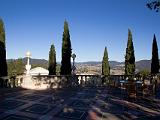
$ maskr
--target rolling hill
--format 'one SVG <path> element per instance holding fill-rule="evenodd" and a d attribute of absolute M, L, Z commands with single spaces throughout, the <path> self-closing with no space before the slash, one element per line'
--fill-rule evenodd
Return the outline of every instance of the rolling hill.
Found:
<path fill-rule="evenodd" d="M 139 60 L 141 61 L 136 61 L 136 69 L 138 69 L 138 71 L 145 69 L 150 70 L 151 65 L 149 64 L 151 64 L 151 60 Z M 96 66 L 94 67 L 98 66 L 101 67 L 101 62 L 97 61 L 90 61 L 86 62 L 76 62 L 76 66 L 85 66 L 83 67 L 88 66 Z M 42 66 L 46 65 L 46 66 L 48 65 L 48 61 L 44 59 L 35 59 L 31 58 L 30 61 L 31 65 L 36 65 L 34 64 L 39 65 L 44 65 Z M 111 69 L 114 69 L 121 66 L 122 67 L 124 67 L 124 62 L 110 61 L 109 62 L 109 63 L 111 67 Z M 23 63 L 26 64 L 27 60 L 27 58 L 22 58 Z M 8 59 L 7 62 L 11 62 L 9 61 L 13 60 L 15 59 Z M 60 64 L 60 62 L 56 62 L 59 64 Z"/>

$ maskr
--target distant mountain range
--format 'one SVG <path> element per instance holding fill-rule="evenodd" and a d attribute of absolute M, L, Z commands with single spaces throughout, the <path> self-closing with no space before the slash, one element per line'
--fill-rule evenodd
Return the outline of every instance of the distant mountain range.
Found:
<path fill-rule="evenodd" d="M 30 60 L 30 64 L 48 64 L 48 61 L 44 59 L 37 59 L 31 58 Z M 27 58 L 22 58 L 23 63 L 26 64 L 27 62 Z M 17 60 L 15 59 L 7 59 L 7 62 L 9 62 L 13 60 Z"/>
<path fill-rule="evenodd" d="M 145 69 L 146 69 L 150 70 L 151 64 L 151 60 L 139 60 L 141 61 L 136 61 L 136 69 L 138 69 L 138 71 Z M 101 62 L 97 61 L 89 61 L 87 62 L 76 62 L 76 66 L 86 66 L 84 65 L 91 66 L 101 66 Z M 35 59 L 31 58 L 30 61 L 30 63 L 33 65 L 34 64 L 38 65 L 36 64 L 41 65 L 48 65 L 48 61 L 44 59 Z M 124 62 L 110 61 L 109 62 L 111 69 L 114 68 L 121 66 L 124 66 Z M 23 63 L 26 64 L 27 62 L 27 58 L 22 58 Z M 7 61 L 9 62 L 14 59 L 9 59 Z M 60 64 L 60 62 L 56 62 L 59 64 Z"/>
<path fill-rule="evenodd" d="M 98 61 L 89 61 L 87 62 L 78 62 L 75 64 L 80 65 L 82 64 L 83 65 L 88 65 L 92 66 L 97 65 L 102 63 Z M 123 64 L 124 64 L 124 62 L 110 61 L 109 62 L 109 63 L 111 67 L 112 68 L 118 65 Z"/>
<path fill-rule="evenodd" d="M 139 60 L 141 61 L 136 61 L 136 68 L 139 70 L 146 69 L 150 70 L 151 66 L 151 60 Z M 123 66 L 124 64 L 124 62 L 110 61 L 109 60 L 110 67 L 113 68 L 114 68 L 118 66 Z M 96 62 L 90 61 L 92 62 L 81 62 L 76 64 L 83 64 L 86 65 L 84 64 L 88 65 L 92 65 L 90 66 L 94 65 L 101 64 L 101 62 Z"/>

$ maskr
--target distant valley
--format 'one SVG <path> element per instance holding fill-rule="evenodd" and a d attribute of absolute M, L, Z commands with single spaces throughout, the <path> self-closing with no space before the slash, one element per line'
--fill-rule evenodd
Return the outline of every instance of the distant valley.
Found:
<path fill-rule="evenodd" d="M 77 69 L 76 70 L 77 74 L 101 74 L 101 62 L 95 61 L 91 61 L 87 62 L 76 62 L 76 64 L 75 64 Z M 111 74 L 115 75 L 124 74 L 124 62 L 110 61 L 109 62 L 111 69 Z M 150 70 L 151 65 L 150 67 L 151 61 L 149 60 L 139 60 L 141 61 L 136 61 L 136 72 L 138 72 L 144 69 Z M 44 59 L 31 59 L 30 61 L 31 65 L 36 66 L 38 66 L 42 67 L 47 68 L 48 64 L 48 61 Z M 23 63 L 26 64 L 27 60 L 26 58 L 22 58 Z M 7 62 L 9 62 L 14 59 L 8 59 Z M 56 63 L 60 65 L 60 62 L 58 62 Z"/>

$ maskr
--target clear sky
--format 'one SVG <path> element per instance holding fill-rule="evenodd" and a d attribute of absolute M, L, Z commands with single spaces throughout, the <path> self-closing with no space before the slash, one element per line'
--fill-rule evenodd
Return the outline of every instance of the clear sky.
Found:
<path fill-rule="evenodd" d="M 32 58 L 47 59 L 48 61 L 48 54 L 51 44 L 54 43 L 56 50 L 57 61 L 61 61 L 61 54 L 62 38 L 64 21 L 65 19 L 69 22 L 69 27 L 73 52 L 77 55 L 76 61 L 101 61 L 103 56 L 104 48 L 107 45 L 109 60 L 124 61 L 125 51 L 127 43 L 128 33 L 128 28 L 130 28 L 132 32 L 135 52 L 136 61 L 143 59 L 151 59 L 151 52 L 153 36 L 155 32 L 159 48 L 159 54 L 160 52 L 160 14 L 150 10 L 145 6 L 147 1 L 148 0 L 0 0 L 0 16 L 3 20 L 5 24 L 7 54 L 7 58 L 19 58 L 24 57 L 27 50 L 31 51 L 32 55 Z"/>

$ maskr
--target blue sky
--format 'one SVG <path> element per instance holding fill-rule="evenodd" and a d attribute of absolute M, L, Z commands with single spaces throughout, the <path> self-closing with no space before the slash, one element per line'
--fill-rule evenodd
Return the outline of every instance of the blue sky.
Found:
<path fill-rule="evenodd" d="M 61 51 L 63 28 L 65 18 L 69 24 L 70 34 L 73 53 L 77 54 L 76 61 L 101 61 L 103 56 L 104 48 L 107 45 L 109 60 L 124 61 L 125 51 L 127 43 L 128 33 L 128 28 L 130 28 L 132 32 L 135 52 L 136 61 L 143 59 L 151 59 L 151 52 L 153 36 L 155 32 L 159 48 L 160 50 L 160 12 L 157 13 L 146 8 L 145 3 L 146 5 L 147 0 L 0 0 L 0 16 L 3 20 L 5 24 L 7 54 L 7 58 L 17 58 L 24 57 L 27 50 L 31 51 L 33 57 L 31 58 L 48 59 L 48 54 L 51 44 L 54 43 L 56 50 L 57 61 L 61 61 Z"/>

